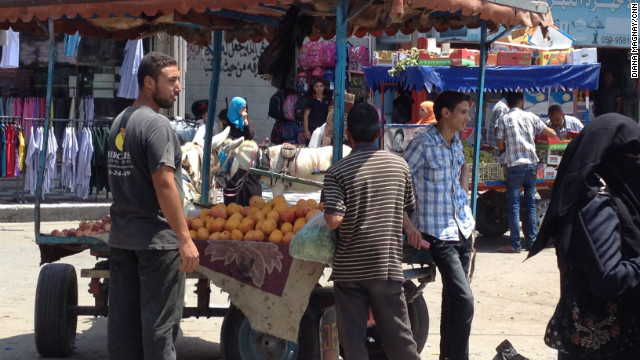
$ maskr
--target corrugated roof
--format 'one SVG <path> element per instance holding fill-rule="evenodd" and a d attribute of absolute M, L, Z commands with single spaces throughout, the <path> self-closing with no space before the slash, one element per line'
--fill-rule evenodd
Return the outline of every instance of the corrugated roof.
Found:
<path fill-rule="evenodd" d="M 314 34 L 330 36 L 335 32 L 335 8 L 338 1 L 262 0 L 87 0 L 2 0 L 0 4 L 0 28 L 12 28 L 19 31 L 43 32 L 43 23 L 51 16 L 55 21 L 56 32 L 73 33 L 77 30 L 84 35 L 100 37 L 131 38 L 144 37 L 163 31 L 173 35 L 183 36 L 187 41 L 204 45 L 210 43 L 210 32 L 216 30 L 225 30 L 228 38 L 236 38 L 240 40 L 271 38 L 276 32 L 277 24 L 291 5 L 302 9 L 302 13 L 313 15 Z M 547 26 L 553 23 L 551 12 L 542 15 L 480 0 L 378 0 L 368 5 L 350 20 L 349 34 L 385 31 L 390 34 L 399 31 L 407 33 L 415 29 L 425 31 L 434 27 L 439 30 L 464 26 L 477 27 L 481 18 L 487 20 L 490 30 L 497 30 L 500 25 Z M 350 9 L 357 9 L 366 4 L 365 0 L 349 0 Z"/>

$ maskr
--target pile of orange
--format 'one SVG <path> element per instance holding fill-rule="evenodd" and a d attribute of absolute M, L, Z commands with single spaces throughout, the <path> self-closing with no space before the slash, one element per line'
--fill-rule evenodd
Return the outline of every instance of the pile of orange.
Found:
<path fill-rule="evenodd" d="M 323 204 L 311 199 L 301 199 L 293 206 L 289 206 L 284 196 L 280 195 L 271 200 L 266 201 L 260 196 L 251 197 L 249 206 L 243 206 L 233 203 L 226 205 L 219 203 L 208 209 L 201 210 L 197 217 L 186 218 L 192 239 L 252 241 L 267 241 L 277 243 L 289 243 L 296 232 L 303 227 L 313 214 L 323 209 Z"/>

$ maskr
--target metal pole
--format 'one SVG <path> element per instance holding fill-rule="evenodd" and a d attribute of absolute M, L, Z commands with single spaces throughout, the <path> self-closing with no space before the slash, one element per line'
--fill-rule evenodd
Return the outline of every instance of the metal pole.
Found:
<path fill-rule="evenodd" d="M 337 59 L 335 71 L 334 112 L 334 123 L 333 146 L 332 163 L 338 162 L 342 157 L 342 151 L 344 128 L 343 124 L 344 118 L 345 80 L 346 64 L 347 55 L 346 52 L 348 13 L 348 0 L 338 0 L 338 4 L 336 14 L 336 37 Z"/>
<path fill-rule="evenodd" d="M 220 76 L 222 44 L 222 31 L 218 30 L 213 33 L 212 70 L 212 75 L 210 89 L 207 120 L 205 127 L 204 146 L 204 153 L 201 177 L 202 183 L 201 197 L 200 202 L 204 204 L 208 203 L 209 197 L 209 176 L 211 164 L 210 162 L 211 146 L 211 140 L 213 136 L 213 129 L 215 120 L 216 102 Z"/>
<path fill-rule="evenodd" d="M 51 116 L 51 104 L 53 76 L 56 46 L 55 45 L 54 23 L 52 17 L 49 17 L 48 22 L 49 48 L 48 72 L 46 96 L 46 108 L 44 117 L 45 119 L 42 149 L 40 155 L 37 180 L 36 181 L 35 202 L 34 200 L 35 210 L 35 235 L 37 239 L 40 234 L 40 202 L 41 198 L 45 164 L 47 152 L 49 132 Z"/>
<path fill-rule="evenodd" d="M 481 20 L 481 56 L 479 66 L 479 70 L 480 74 L 477 92 L 477 106 L 476 113 L 475 136 L 475 147 L 473 165 L 473 170 L 471 203 L 472 212 L 475 219 L 476 217 L 476 210 L 478 186 L 478 178 L 479 158 L 481 135 L 481 130 L 483 125 L 482 120 L 484 103 L 483 94 L 484 96 L 485 67 L 487 56 L 487 31 L 486 20 Z"/>

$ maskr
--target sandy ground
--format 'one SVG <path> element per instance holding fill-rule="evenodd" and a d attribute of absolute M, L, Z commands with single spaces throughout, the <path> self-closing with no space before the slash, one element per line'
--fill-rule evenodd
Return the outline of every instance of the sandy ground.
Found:
<path fill-rule="evenodd" d="M 472 284 L 475 298 L 475 314 L 470 342 L 470 359 L 475 360 L 492 360 L 496 353 L 495 348 L 505 339 L 509 339 L 519 353 L 531 360 L 551 360 L 555 358 L 551 350 L 544 345 L 541 337 L 559 296 L 558 274 L 554 249 L 547 249 L 534 258 L 523 262 L 527 254 L 499 254 L 495 250 L 508 242 L 508 237 L 504 236 L 499 238 L 487 238 L 479 237 L 476 243 L 478 252 L 476 266 Z M 0 237 L 3 251 L 0 257 L 0 351 L 0 359 L 40 359 L 35 347 L 33 329 L 34 300 L 39 269 L 39 251 L 34 239 L 34 223 L 0 223 Z M 177 343 L 178 359 L 220 359 L 220 329 L 222 318 L 201 319 L 189 318 L 182 321 L 182 335 Z M 85 317 L 78 318 L 76 348 L 71 359 L 106 359 L 106 318 Z M 421 359 L 438 359 L 441 284 L 439 279 L 434 283 L 428 284 L 424 293 L 431 317 L 429 339 L 421 355 Z M 78 274 L 82 268 L 92 268 L 97 260 L 87 252 L 64 258 L 63 262 L 74 265 Z M 79 305 L 93 305 L 93 298 L 88 292 L 88 279 L 79 278 Z M 76 222 L 42 222 L 42 232 L 74 226 Z M 213 287 L 212 303 L 216 305 L 228 305 L 226 294 Z M 190 300 L 195 305 L 195 294 Z"/>

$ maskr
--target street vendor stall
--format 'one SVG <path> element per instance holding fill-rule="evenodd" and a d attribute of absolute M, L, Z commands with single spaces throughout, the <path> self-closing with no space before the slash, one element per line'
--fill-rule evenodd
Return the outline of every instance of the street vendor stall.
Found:
<path fill-rule="evenodd" d="M 513 90 L 546 91 L 550 90 L 571 91 L 578 89 L 589 90 L 597 89 L 600 70 L 600 64 L 578 64 L 580 65 L 510 66 L 485 67 L 484 89 L 490 91 Z M 448 90 L 477 92 L 479 67 L 473 66 L 408 66 L 400 74 L 392 76 L 388 73 L 392 66 L 371 66 L 364 69 L 368 88 L 383 94 L 385 89 L 399 87 L 407 90 L 418 91 L 424 89 L 437 92 Z M 474 210 L 477 228 L 484 236 L 500 236 L 508 230 L 508 209 L 501 165 L 495 162 L 479 164 L 479 154 L 475 157 L 474 166 L 472 199 L 478 198 Z M 401 130 L 411 135 L 421 131 L 424 126 L 391 124 L 386 126 L 385 136 L 395 134 Z M 553 184 L 553 174 L 546 176 L 546 168 L 542 165 L 537 182 L 537 188 L 548 190 Z M 542 222 L 550 193 L 543 192 L 543 199 L 537 205 L 538 222 Z M 481 128 L 480 116 L 483 106 L 478 100 L 478 117 L 475 124 L 475 129 Z M 479 131 L 475 131 L 476 137 L 476 153 L 479 153 Z M 393 152 L 395 143 L 387 138 L 385 142 Z M 405 145 L 414 136 L 402 136 Z M 549 150 L 549 146 L 538 145 L 540 151 Z M 568 140 L 555 146 L 566 146 Z M 385 97 L 381 96 L 383 110 Z M 477 196 L 479 190 L 484 193 Z"/>
<path fill-rule="evenodd" d="M 47 91 L 47 120 L 51 109 L 51 81 L 54 71 L 54 34 L 79 32 L 83 35 L 122 38 L 140 38 L 163 32 L 181 36 L 190 42 L 202 45 L 208 44 L 214 31 L 213 48 L 214 59 L 209 114 L 215 113 L 220 64 L 221 30 L 225 30 L 226 39 L 272 39 L 278 31 L 279 22 L 291 8 L 297 7 L 312 23 L 312 34 L 337 36 L 337 60 L 336 73 L 344 74 L 346 37 L 356 29 L 375 32 L 430 28 L 436 26 L 488 26 L 495 30 L 501 25 L 523 24 L 527 26 L 553 23 L 548 7 L 530 4 L 521 9 L 478 0 L 460 2 L 416 0 L 409 5 L 400 0 L 379 2 L 339 0 L 335 2 L 254 1 L 250 0 L 221 1 L 189 0 L 182 1 L 154 0 L 34 1 L 25 4 L 18 0 L 11 0 L 0 3 L 0 27 L 50 35 L 50 49 Z M 302 341 L 298 326 L 301 322 L 318 332 L 317 317 L 305 323 L 304 313 L 311 293 L 322 272 L 323 265 L 292 259 L 288 254 L 286 246 L 267 243 L 235 242 L 228 240 L 195 240 L 199 249 L 205 256 L 198 270 L 198 307 L 185 312 L 185 316 L 234 316 L 235 339 L 220 339 L 229 348 L 250 347 L 258 357 L 312 359 L 320 357 L 316 341 Z M 91 278 L 90 290 L 96 299 L 95 307 L 78 306 L 75 268 L 65 264 L 50 264 L 42 267 L 36 299 L 36 336 L 39 352 L 45 356 L 69 356 L 75 340 L 75 327 L 78 315 L 107 315 L 108 306 L 106 298 L 108 270 L 96 268 L 82 271 L 82 276 Z M 35 242 L 40 246 L 43 262 L 52 262 L 69 253 L 90 249 L 94 255 L 105 256 L 108 248 L 103 236 L 86 235 L 74 236 L 53 236 L 40 233 L 40 199 L 44 169 L 41 164 L 38 176 L 35 212 Z M 340 76 L 336 80 L 336 121 L 334 161 L 341 157 L 344 78 Z M 208 280 L 231 294 L 233 309 L 212 309 L 208 307 Z M 422 278 L 426 282 L 434 280 L 433 268 L 427 268 L 428 274 L 406 274 L 407 279 Z M 268 264 L 256 265 L 255 251 L 262 256 L 269 253 Z M 422 299 L 419 288 L 412 286 L 410 301 Z M 205 139 L 211 139 L 213 122 L 207 122 Z M 202 199 L 208 199 L 208 183 L 204 181 Z M 205 156 L 204 174 L 209 172 L 209 157 Z M 209 141 L 205 141 L 205 154 L 211 151 Z M 217 254 L 226 251 L 229 256 L 221 260 Z M 449 18 L 442 15 L 444 11 L 453 15 Z M 45 128 L 51 127 L 50 121 L 45 121 Z M 439 16 L 429 16 L 435 11 Z"/>

